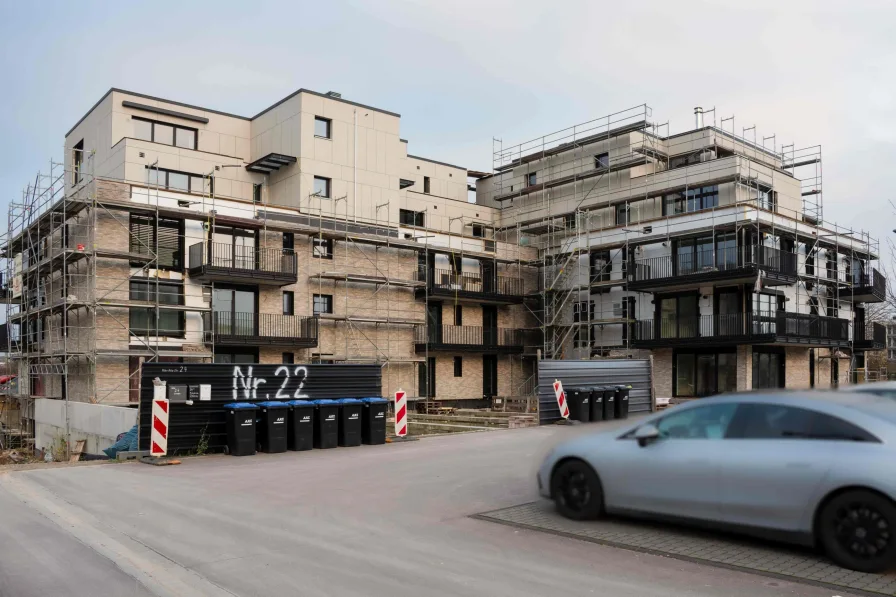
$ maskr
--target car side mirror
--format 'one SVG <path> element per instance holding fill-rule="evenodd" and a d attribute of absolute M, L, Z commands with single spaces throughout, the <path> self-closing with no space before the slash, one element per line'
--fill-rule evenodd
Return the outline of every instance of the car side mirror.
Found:
<path fill-rule="evenodd" d="M 653 424 L 645 424 L 638 428 L 635 433 L 634 436 L 640 447 L 644 447 L 649 443 L 659 438 L 659 431 Z"/>

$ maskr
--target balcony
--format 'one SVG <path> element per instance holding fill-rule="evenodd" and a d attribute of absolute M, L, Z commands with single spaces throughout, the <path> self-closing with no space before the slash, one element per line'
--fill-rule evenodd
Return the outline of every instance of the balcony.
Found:
<path fill-rule="evenodd" d="M 229 282 L 281 286 L 297 282 L 297 266 L 296 257 L 293 251 L 279 248 L 263 249 L 248 246 L 244 247 L 223 243 L 207 243 L 201 242 L 191 246 L 189 250 L 189 272 L 192 278 L 198 281 L 216 282 Z"/>
<path fill-rule="evenodd" d="M 250 313 L 215 312 L 206 314 L 206 322 L 212 324 L 205 329 L 212 329 L 215 346 L 277 346 L 307 348 L 318 346 L 318 320 L 314 317 L 303 317 L 272 314 Z"/>
<path fill-rule="evenodd" d="M 635 260 L 628 288 L 635 290 L 654 290 L 684 288 L 720 282 L 735 284 L 752 282 L 761 271 L 764 286 L 769 286 L 794 284 L 797 279 L 797 258 L 795 254 L 764 246 L 746 246 L 719 250 L 661 256 Z"/>
<path fill-rule="evenodd" d="M 840 297 L 844 299 L 851 297 L 854 302 L 865 303 L 883 302 L 886 300 L 887 288 L 887 279 L 877 270 L 872 268 L 870 272 L 855 272 L 852 277 L 852 283 L 840 286 L 839 293 Z"/>
<path fill-rule="evenodd" d="M 523 302 L 523 278 L 510 277 L 497 275 L 485 276 L 478 273 L 457 272 L 450 270 L 435 269 L 431 270 L 420 269 L 418 273 L 418 280 L 426 282 L 428 288 L 416 290 L 418 298 L 427 295 L 434 298 L 445 298 L 474 301 L 478 303 L 497 304 L 518 304 Z"/>
<path fill-rule="evenodd" d="M 723 315 L 711 315 L 639 321 L 633 324 L 633 345 L 638 348 L 648 348 L 690 346 L 726 346 L 742 344 L 778 343 L 789 344 L 801 344 L 817 346 L 846 346 L 849 341 L 849 326 L 847 320 L 837 318 L 784 312 L 759 313 L 746 313 Z"/>
<path fill-rule="evenodd" d="M 862 328 L 858 328 L 854 335 L 853 346 L 856 351 L 881 350 L 885 349 L 887 338 L 886 328 L 883 324 L 877 323 L 869 323 Z"/>
<path fill-rule="evenodd" d="M 502 328 L 485 328 L 477 326 L 458 326 L 445 325 L 441 326 L 415 326 L 415 349 L 417 353 L 432 352 L 477 352 L 511 354 L 522 353 L 526 337 L 526 330 Z"/>

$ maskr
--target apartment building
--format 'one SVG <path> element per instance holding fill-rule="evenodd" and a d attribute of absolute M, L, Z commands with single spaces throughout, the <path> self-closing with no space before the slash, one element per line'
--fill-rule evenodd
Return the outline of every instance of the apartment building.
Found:
<path fill-rule="evenodd" d="M 896 320 L 891 320 L 885 323 L 886 333 L 887 362 L 896 362 Z"/>
<path fill-rule="evenodd" d="M 65 162 L 40 175 L 12 207 L 3 256 L 8 259 L 10 356 L 20 372 L 22 398 L 46 397 L 110 404 L 136 402 L 140 367 L 143 361 L 236 363 L 375 362 L 382 365 L 384 392 L 403 388 L 411 395 L 477 404 L 518 393 L 533 379 L 537 322 L 523 304 L 523 296 L 536 288 L 535 249 L 495 239 L 496 208 L 471 204 L 466 168 L 411 154 L 409 141 L 400 137 L 400 114 L 342 99 L 340 94 L 300 90 L 250 118 L 112 88 L 65 135 Z"/>
<path fill-rule="evenodd" d="M 657 396 L 689 398 L 752 388 L 825 388 L 847 381 L 850 369 L 863 367 L 864 351 L 883 349 L 885 330 L 879 323 L 865 323 L 865 305 L 885 299 L 886 280 L 873 265 L 878 258 L 877 243 L 866 234 L 822 221 L 821 148 L 797 150 L 790 146 L 769 148 L 704 121 L 704 111 L 696 109 L 695 129 L 670 136 L 652 122 L 650 107 L 640 106 L 510 147 L 496 146 L 494 173 L 478 179 L 476 203 L 498 209 L 498 234 L 514 235 L 541 250 L 539 315 L 544 324 L 544 355 L 548 358 L 581 359 L 651 355 Z"/>

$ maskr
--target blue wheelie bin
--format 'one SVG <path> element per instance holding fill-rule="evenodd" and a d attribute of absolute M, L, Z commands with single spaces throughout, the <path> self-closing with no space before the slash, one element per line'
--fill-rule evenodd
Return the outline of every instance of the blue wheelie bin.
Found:
<path fill-rule="evenodd" d="M 338 431 L 339 427 L 338 420 L 339 406 L 337 401 L 328 399 L 319 399 L 311 401 L 315 404 L 315 409 L 313 417 L 313 446 L 316 448 L 334 448 L 338 446 Z"/>
<path fill-rule="evenodd" d="M 289 406 L 287 402 L 279 401 L 265 401 L 256 403 L 260 410 L 259 415 L 258 443 L 262 452 L 271 453 L 279 453 L 287 451 L 287 416 Z"/>
<path fill-rule="evenodd" d="M 359 400 L 354 398 L 345 398 L 337 400 L 339 409 L 339 416 L 338 445 L 351 447 L 361 445 L 361 420 L 363 403 Z"/>
<path fill-rule="evenodd" d="M 287 446 L 289 450 L 298 451 L 312 450 L 313 445 L 314 431 L 314 421 L 315 405 L 309 400 L 292 400 L 288 402 L 290 409 L 288 419 L 288 437 Z"/>
<path fill-rule="evenodd" d="M 256 451 L 256 414 L 257 406 L 251 403 L 243 402 L 226 403 L 223 408 L 227 409 L 226 418 L 227 450 L 229 454 L 236 456 L 254 455 Z"/>

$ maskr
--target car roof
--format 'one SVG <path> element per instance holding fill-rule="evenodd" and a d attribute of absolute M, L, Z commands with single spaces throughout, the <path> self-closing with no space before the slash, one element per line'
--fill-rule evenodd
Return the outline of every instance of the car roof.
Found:
<path fill-rule="evenodd" d="M 841 416 L 850 412 L 861 413 L 896 423 L 896 401 L 868 392 L 829 391 L 817 390 L 755 390 L 751 391 L 719 395 L 694 401 L 682 406 L 688 407 L 711 402 L 756 403 L 764 403 L 797 406 Z"/>
<path fill-rule="evenodd" d="M 851 392 L 858 392 L 862 393 L 867 392 L 873 392 L 877 390 L 896 390 L 896 381 L 882 381 L 878 382 L 874 382 L 847 386 L 844 391 Z"/>

